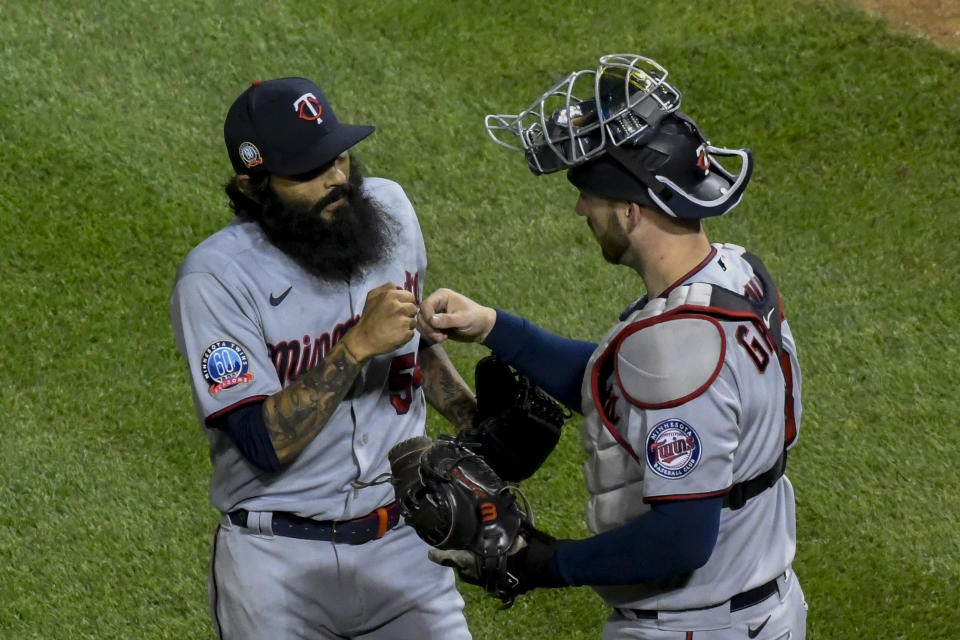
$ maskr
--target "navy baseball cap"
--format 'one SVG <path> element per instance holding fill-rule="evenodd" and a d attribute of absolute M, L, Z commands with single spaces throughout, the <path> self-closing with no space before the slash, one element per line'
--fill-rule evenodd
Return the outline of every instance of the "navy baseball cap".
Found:
<path fill-rule="evenodd" d="M 230 159 L 236 173 L 268 172 L 281 175 L 297 175 L 311 171 L 326 164 L 374 132 L 374 126 L 341 124 L 319 87 L 307 78 L 288 77 L 255 82 L 240 95 L 230 107 L 224 125 L 224 137 Z"/>

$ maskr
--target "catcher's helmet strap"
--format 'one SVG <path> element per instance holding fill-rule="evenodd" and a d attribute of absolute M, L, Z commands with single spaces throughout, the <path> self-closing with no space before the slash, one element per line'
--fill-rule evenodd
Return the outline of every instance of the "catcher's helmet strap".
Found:
<path fill-rule="evenodd" d="M 644 148 L 635 146 L 623 148 L 618 145 L 607 145 L 606 152 L 643 184 L 659 206 L 664 207 L 667 213 L 674 215 L 664 204 L 670 200 L 675 192 L 682 191 L 671 182 L 667 185 L 659 181 L 657 176 L 644 165 L 645 159 Z M 704 148 L 709 148 L 709 143 L 705 138 L 694 121 L 680 110 L 672 111 L 672 117 L 676 118 L 687 124 L 690 132 L 694 134 Z M 662 153 L 669 154 L 669 150 Z M 726 177 L 731 177 L 725 172 Z"/>

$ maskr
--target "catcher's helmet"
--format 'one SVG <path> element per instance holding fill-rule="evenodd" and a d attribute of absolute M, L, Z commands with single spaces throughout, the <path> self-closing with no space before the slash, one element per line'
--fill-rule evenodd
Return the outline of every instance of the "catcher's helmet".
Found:
<path fill-rule="evenodd" d="M 710 146 L 693 120 L 679 110 L 681 94 L 666 81 L 667 71 L 655 61 L 636 55 L 616 54 L 601 57 L 597 70 L 577 71 L 549 89 L 527 109 L 517 115 L 487 115 L 486 130 L 497 143 L 524 152 L 531 171 L 538 175 L 568 169 L 568 178 L 577 188 L 608 197 L 639 202 L 678 218 L 695 219 L 724 214 L 738 204 L 752 173 L 753 161 L 748 149 L 735 150 Z M 713 156 L 740 157 L 742 166 L 736 177 L 724 169 Z M 505 133 L 520 139 L 520 148 L 503 139 Z M 580 98 L 587 90 L 590 97 Z"/>

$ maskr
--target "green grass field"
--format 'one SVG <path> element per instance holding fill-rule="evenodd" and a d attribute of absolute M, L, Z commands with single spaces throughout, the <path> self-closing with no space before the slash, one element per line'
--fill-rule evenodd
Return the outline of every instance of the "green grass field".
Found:
<path fill-rule="evenodd" d="M 191 247 L 230 219 L 220 187 L 230 174 L 221 134 L 226 107 L 252 78 L 307 74 L 324 87 L 343 121 L 376 123 L 378 132 L 356 149 L 368 172 L 400 181 L 418 209 L 431 260 L 427 290 L 447 286 L 523 315 L 562 335 L 597 340 L 643 287 L 633 273 L 604 264 L 585 223 L 573 214 L 575 193 L 562 176 L 534 178 L 520 158 L 488 141 L 482 116 L 522 109 L 553 81 L 609 52 L 640 52 L 663 63 L 684 95 L 684 108 L 718 145 L 752 147 L 758 166 L 742 206 L 706 227 L 712 240 L 741 243 L 763 257 L 779 282 L 799 348 L 804 377 L 804 424 L 788 472 L 797 490 L 799 539 L 796 565 L 810 606 L 809 639 L 960 639 L 960 432 L 956 418 L 960 263 L 960 56 L 898 34 L 848 4 L 792 0 L 634 1 L 528 3 L 413 0 L 405 2 L 118 2 L 4 0 L 0 16 L 0 453 L 0 639 L 213 638 L 205 601 L 209 546 L 217 518 L 205 496 L 210 464 L 167 318 L 167 300 L 177 265 Z M 506 612 L 472 586 L 463 587 L 474 637 L 505 639 L 597 638 L 607 610 L 589 588 L 533 593 Z M 540 526 L 558 536 L 584 536 L 582 454 L 575 420 L 555 455 L 528 486 Z M 453 344 L 449 352 L 469 380 L 483 347 Z M 446 429 L 432 414 L 432 433 Z"/>

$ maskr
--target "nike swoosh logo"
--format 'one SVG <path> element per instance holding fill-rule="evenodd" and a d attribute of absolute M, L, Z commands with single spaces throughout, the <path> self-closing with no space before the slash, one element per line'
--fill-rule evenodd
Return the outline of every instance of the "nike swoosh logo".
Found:
<path fill-rule="evenodd" d="M 271 293 L 269 300 L 272 306 L 277 306 L 283 302 L 292 289 L 292 284 L 288 289 L 283 292 L 280 296 L 276 297 Z"/>
<path fill-rule="evenodd" d="M 771 308 L 770 310 L 764 319 L 764 322 L 767 328 L 770 329 L 770 320 L 772 315 L 775 310 L 775 308 Z"/>
<path fill-rule="evenodd" d="M 748 638 L 755 638 L 761 631 L 765 626 L 769 620 L 771 616 L 768 615 L 767 617 L 758 627 L 754 628 L 748 626 Z"/>

